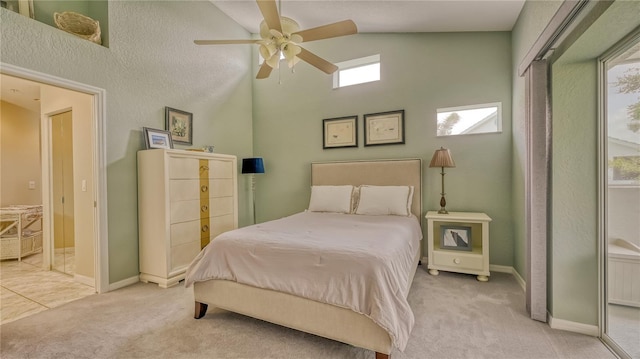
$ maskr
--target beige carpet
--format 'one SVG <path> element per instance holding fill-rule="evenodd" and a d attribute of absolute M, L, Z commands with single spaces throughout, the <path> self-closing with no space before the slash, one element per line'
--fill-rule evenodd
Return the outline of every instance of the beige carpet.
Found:
<path fill-rule="evenodd" d="M 168 289 L 160 289 L 155 284 L 138 284 L 102 295 L 95 295 L 10 323 L 0 326 L 1 338 L 0 356 L 4 359 L 15 358 L 345 358 L 375 358 L 372 352 L 239 315 L 211 309 L 203 319 L 194 320 L 192 292 L 181 285 Z M 597 338 L 550 329 L 548 325 L 528 319 L 524 307 L 524 293 L 510 274 L 493 273 L 488 283 L 477 282 L 474 276 L 441 272 L 440 276 L 431 276 L 419 267 L 409 297 L 417 321 L 405 352 L 393 351 L 391 359 L 412 358 L 510 358 L 563 358 L 590 359 L 615 358 Z"/>

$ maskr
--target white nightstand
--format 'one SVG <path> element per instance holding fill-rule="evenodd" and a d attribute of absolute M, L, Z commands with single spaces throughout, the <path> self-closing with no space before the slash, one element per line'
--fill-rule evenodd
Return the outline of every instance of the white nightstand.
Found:
<path fill-rule="evenodd" d="M 436 211 L 429 211 L 426 216 L 428 227 L 428 267 L 430 275 L 438 275 L 440 270 L 478 275 L 477 276 L 478 281 L 487 281 L 490 275 L 489 266 L 489 223 L 492 219 L 484 213 L 460 212 L 450 212 L 446 214 L 440 214 Z"/>

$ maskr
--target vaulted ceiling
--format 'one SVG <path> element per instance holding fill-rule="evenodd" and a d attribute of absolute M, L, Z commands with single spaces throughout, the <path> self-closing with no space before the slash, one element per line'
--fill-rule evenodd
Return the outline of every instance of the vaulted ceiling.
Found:
<path fill-rule="evenodd" d="M 524 0 L 397 0 L 278 0 L 281 15 L 297 20 L 302 30 L 347 19 L 354 20 L 360 33 L 419 32 L 457 32 L 480 31 L 511 31 L 524 4 Z M 209 0 L 219 9 L 237 22 L 251 33 L 258 33 L 262 17 L 255 0 Z"/>

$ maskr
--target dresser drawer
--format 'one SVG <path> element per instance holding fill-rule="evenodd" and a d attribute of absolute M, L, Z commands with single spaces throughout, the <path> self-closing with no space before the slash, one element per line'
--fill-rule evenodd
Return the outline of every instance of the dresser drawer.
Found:
<path fill-rule="evenodd" d="M 445 266 L 449 267 L 473 270 L 477 270 L 479 271 L 483 270 L 483 259 L 481 255 L 474 255 L 467 253 L 461 253 L 438 251 L 433 251 L 433 264 L 437 266 Z"/>
<path fill-rule="evenodd" d="M 224 160 L 206 160 L 194 158 L 179 158 L 171 157 L 169 160 L 169 179 L 186 179 L 209 178 L 232 178 L 235 171 L 232 161 Z"/>
<path fill-rule="evenodd" d="M 197 240 L 199 241 L 201 237 L 201 232 L 204 230 L 208 230 L 208 228 L 202 228 L 203 224 L 202 224 L 200 219 L 196 220 L 172 224 L 171 223 L 170 229 L 170 233 L 171 237 L 170 240 L 171 246 L 176 246 L 185 243 Z"/>
<path fill-rule="evenodd" d="M 218 235 L 236 228 L 234 217 L 231 213 L 230 215 L 219 216 L 217 217 L 213 217 L 210 219 L 211 231 L 211 238 L 213 239 Z"/>
<path fill-rule="evenodd" d="M 178 201 L 170 203 L 170 223 L 173 224 L 187 221 L 191 221 L 196 220 L 203 217 L 208 217 L 209 215 L 208 204 L 201 204 L 201 200 L 188 200 L 186 201 Z"/>
<path fill-rule="evenodd" d="M 217 160 L 209 160 L 209 178 L 232 178 L 236 170 L 233 166 L 233 164 L 231 161 Z"/>
<path fill-rule="evenodd" d="M 174 271 L 179 269 L 183 269 L 190 264 L 193 259 L 197 256 L 201 249 L 200 246 L 200 239 L 194 241 L 171 247 L 170 266 L 171 266 L 170 271 Z"/>
<path fill-rule="evenodd" d="M 193 158 L 169 157 L 168 162 L 169 175 L 169 179 L 196 179 L 200 178 L 201 167 L 200 160 L 201 159 Z"/>
<path fill-rule="evenodd" d="M 211 179 L 203 184 L 202 185 L 199 179 L 192 180 L 184 179 L 182 180 L 172 180 L 169 182 L 170 202 L 190 200 L 194 200 L 202 198 L 229 197 L 234 196 L 234 183 L 232 179 Z"/>
<path fill-rule="evenodd" d="M 229 178 L 230 179 L 209 179 L 209 188 L 210 198 L 221 197 L 232 197 L 234 194 L 234 184 L 233 180 Z"/>

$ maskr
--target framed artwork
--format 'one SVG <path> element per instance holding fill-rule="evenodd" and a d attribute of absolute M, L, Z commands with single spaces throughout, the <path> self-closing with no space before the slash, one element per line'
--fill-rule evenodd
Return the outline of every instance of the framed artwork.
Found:
<path fill-rule="evenodd" d="M 445 249 L 457 250 L 466 251 L 472 251 L 471 232 L 471 227 L 467 226 L 449 226 L 443 225 L 441 228 L 440 249 Z"/>
<path fill-rule="evenodd" d="M 404 110 L 397 110 L 388 112 L 369 114 L 364 114 L 364 128 L 365 140 L 364 145 L 368 146 L 394 144 L 405 144 L 404 131 Z"/>
<path fill-rule="evenodd" d="M 357 120 L 358 116 L 349 116 L 345 117 L 328 119 L 323 119 L 323 149 L 331 148 L 354 147 L 358 147 L 357 138 Z"/>
<path fill-rule="evenodd" d="M 143 127 L 143 132 L 145 143 L 146 149 L 172 149 L 173 147 L 172 137 L 169 131 Z"/>
<path fill-rule="evenodd" d="M 175 109 L 169 107 L 165 107 L 165 129 L 170 132 L 173 142 L 181 144 L 192 145 L 193 127 L 192 129 L 193 116 L 191 113 Z"/>

